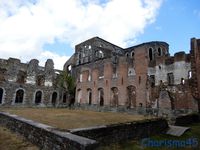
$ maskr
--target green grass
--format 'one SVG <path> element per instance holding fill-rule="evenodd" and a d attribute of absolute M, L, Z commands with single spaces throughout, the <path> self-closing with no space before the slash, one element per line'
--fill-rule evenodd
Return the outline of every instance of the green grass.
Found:
<path fill-rule="evenodd" d="M 181 147 L 177 148 L 161 147 L 142 147 L 141 140 L 139 141 L 134 140 L 126 142 L 122 142 L 118 144 L 112 144 L 108 146 L 98 148 L 100 149 L 98 150 L 170 150 L 168 149 L 177 150 L 200 150 L 200 123 L 196 123 L 198 124 L 194 124 L 190 125 L 191 129 L 190 130 L 185 132 L 181 137 L 177 137 L 168 135 L 159 135 L 150 137 L 151 140 L 157 140 L 155 141 L 166 140 L 184 140 L 184 141 L 188 139 L 195 138 L 198 140 L 198 146 L 195 148 L 189 147 L 185 148 Z"/>

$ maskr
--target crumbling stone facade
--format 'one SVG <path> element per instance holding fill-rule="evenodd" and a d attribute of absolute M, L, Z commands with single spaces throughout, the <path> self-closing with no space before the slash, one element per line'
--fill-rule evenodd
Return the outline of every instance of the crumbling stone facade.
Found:
<path fill-rule="evenodd" d="M 198 57 L 200 53 L 200 45 L 199 47 L 200 40 L 192 39 L 191 44 L 191 54 L 185 54 L 185 52 L 177 52 L 174 56 L 170 56 L 169 51 L 169 45 L 165 42 L 155 41 L 144 43 L 124 49 L 98 37 L 95 37 L 76 45 L 74 55 L 64 64 L 64 69 L 73 75 L 76 79 L 76 103 L 80 105 L 92 105 L 116 107 L 121 106 L 128 108 L 144 107 L 145 108 L 157 108 L 169 110 L 185 109 L 194 111 L 197 110 L 198 102 L 194 97 L 195 93 L 200 93 L 200 82 L 198 74 L 200 67 L 200 57 Z M 193 79 L 194 83 L 190 81 Z"/>
<path fill-rule="evenodd" d="M 195 111 L 200 109 L 200 85 L 200 39 L 191 38 L 191 50 L 189 55 L 184 52 L 177 52 L 174 56 L 170 56 L 169 51 L 169 46 L 166 42 L 156 41 L 149 42 L 130 47 L 125 49 L 113 44 L 98 37 L 94 37 L 75 46 L 75 52 L 68 61 L 64 64 L 64 70 L 71 74 L 76 80 L 76 88 L 75 103 L 79 105 L 95 106 L 124 107 L 127 109 L 136 108 L 151 108 L 167 110 L 180 110 L 182 109 Z M 0 105 L 13 106 L 60 106 L 69 104 L 67 92 L 59 88 L 58 81 L 58 76 L 61 71 L 54 69 L 54 64 L 52 60 L 48 59 L 44 67 L 38 66 L 39 60 L 33 59 L 28 63 L 23 63 L 18 59 L 10 58 L 7 60 L 0 59 Z"/>
<path fill-rule="evenodd" d="M 62 98 L 62 93 L 56 84 L 57 80 L 56 81 L 58 74 L 62 71 L 58 70 L 55 70 L 53 61 L 49 58 L 46 62 L 45 67 L 38 66 L 39 61 L 37 59 L 33 59 L 28 63 L 23 63 L 18 59 L 10 58 L 7 60 L 1 59 L 0 62 L 0 105 L 3 106 L 54 106 L 61 105 L 66 103 L 66 99 L 64 103 L 63 103 Z"/>
<path fill-rule="evenodd" d="M 197 100 L 198 104 L 198 109 L 200 113 L 200 39 L 198 39 L 192 38 L 191 41 L 191 68 L 192 72 L 191 81 L 192 94 L 193 98 Z"/>

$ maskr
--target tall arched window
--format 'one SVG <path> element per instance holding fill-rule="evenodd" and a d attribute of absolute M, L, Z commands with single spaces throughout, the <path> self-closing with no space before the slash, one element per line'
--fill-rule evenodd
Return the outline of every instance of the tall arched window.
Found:
<path fill-rule="evenodd" d="M 15 103 L 22 103 L 24 98 L 24 90 L 22 89 L 20 89 L 16 91 Z"/>
<path fill-rule="evenodd" d="M 131 58 L 134 58 L 134 51 L 132 51 L 131 54 Z"/>
<path fill-rule="evenodd" d="M 37 91 L 35 94 L 35 104 L 37 104 L 41 103 L 42 97 L 42 92 L 41 91 Z"/>
<path fill-rule="evenodd" d="M 99 88 L 98 90 L 99 96 L 99 102 L 100 106 L 103 106 L 104 104 L 104 93 L 103 88 Z"/>
<path fill-rule="evenodd" d="M 4 91 L 1 87 L 0 90 L 0 104 L 2 104 L 3 100 L 3 95 Z"/>
<path fill-rule="evenodd" d="M 149 60 L 152 61 L 153 59 L 153 49 L 151 48 L 149 48 Z"/>
<path fill-rule="evenodd" d="M 162 50 L 159 46 L 158 51 L 158 56 L 162 56 Z"/>
<path fill-rule="evenodd" d="M 63 95 L 63 103 L 66 103 L 67 101 L 67 95 L 66 91 Z"/>
<path fill-rule="evenodd" d="M 80 52 L 78 55 L 78 64 L 81 64 L 81 59 L 82 57 Z"/>
<path fill-rule="evenodd" d="M 80 89 L 78 89 L 77 94 L 77 102 L 80 103 L 82 102 L 82 90 Z"/>
<path fill-rule="evenodd" d="M 127 87 L 127 108 L 136 107 L 136 87 L 131 85 Z"/>
<path fill-rule="evenodd" d="M 57 97 L 57 92 L 53 92 L 52 97 L 52 105 L 55 106 L 56 105 Z"/>
<path fill-rule="evenodd" d="M 111 105 L 114 106 L 118 106 L 118 88 L 116 87 L 112 87 L 114 88 L 111 88 L 112 93 L 111 94 L 111 99 L 112 97 L 111 101 Z"/>
<path fill-rule="evenodd" d="M 87 89 L 87 93 L 88 103 L 90 106 L 92 103 L 92 90 L 91 89 Z"/>

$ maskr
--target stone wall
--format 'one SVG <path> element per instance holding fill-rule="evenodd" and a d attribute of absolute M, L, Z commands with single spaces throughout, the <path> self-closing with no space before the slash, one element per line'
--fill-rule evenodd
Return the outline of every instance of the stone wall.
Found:
<path fill-rule="evenodd" d="M 71 130 L 71 133 L 86 137 L 92 139 L 99 141 L 102 145 L 107 144 L 114 143 L 118 142 L 131 139 L 139 139 L 147 137 L 158 134 L 164 133 L 168 128 L 168 124 L 166 120 L 161 118 L 156 118 L 158 119 L 146 120 L 134 122 L 130 122 L 126 123 L 109 125 L 105 126 L 100 126 L 88 128 L 84 128 L 76 129 Z"/>
<path fill-rule="evenodd" d="M 82 150 L 91 150 L 96 148 L 99 146 L 99 142 L 102 145 L 119 142 L 122 140 L 138 139 L 147 137 L 158 134 L 163 133 L 168 129 L 168 124 L 166 120 L 162 118 L 159 118 L 151 120 L 145 120 L 141 121 L 116 124 L 111 125 L 77 129 L 73 129 L 68 132 L 60 131 L 57 129 L 47 125 L 35 122 L 34 121 L 25 119 L 15 115 L 12 115 L 8 113 L 0 112 L 0 125 L 8 128 L 13 131 L 22 135 L 26 138 L 31 142 L 36 145 L 40 148 L 46 150 L 50 149 L 55 150 L 59 149 Z"/>
<path fill-rule="evenodd" d="M 63 132 L 59 131 L 52 127 L 39 123 L 33 122 L 33 121 L 22 118 L 15 115 L 11 115 L 7 113 L 0 112 L 0 125 L 4 126 L 17 133 L 21 134 L 31 142 L 36 145 L 41 149 L 47 150 L 51 149 L 52 150 L 62 150 L 66 149 L 75 150 L 91 150 L 97 147 L 98 143 L 94 140 L 93 140 L 75 135 L 68 132 Z"/>
<path fill-rule="evenodd" d="M 54 69 L 53 60 L 48 59 L 44 68 L 38 65 L 39 61 L 37 59 L 33 59 L 28 63 L 22 63 L 19 59 L 11 58 L 7 59 L 9 60 L 0 59 L 0 106 L 40 106 L 38 107 L 48 106 L 67 105 L 68 103 L 67 99 L 64 103 L 63 96 L 64 91 L 62 91 L 58 84 L 58 76 L 62 71 Z M 54 98 L 53 96 L 54 93 Z"/>
<path fill-rule="evenodd" d="M 200 121 L 200 114 L 196 113 L 192 113 L 194 114 L 184 115 L 178 116 L 175 121 L 175 125 L 183 126 L 188 125 L 194 123 L 199 123 Z"/>

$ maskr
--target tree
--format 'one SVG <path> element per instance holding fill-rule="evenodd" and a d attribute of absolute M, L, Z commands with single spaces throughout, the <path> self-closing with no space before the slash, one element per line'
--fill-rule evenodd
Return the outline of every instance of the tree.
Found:
<path fill-rule="evenodd" d="M 58 86 L 62 91 L 67 92 L 68 92 L 69 96 L 68 94 L 69 98 L 69 106 L 70 106 L 74 103 L 75 97 L 75 90 L 76 86 L 75 83 L 75 79 L 69 74 L 65 71 L 63 71 L 63 72 L 59 74 L 58 79 Z"/>

